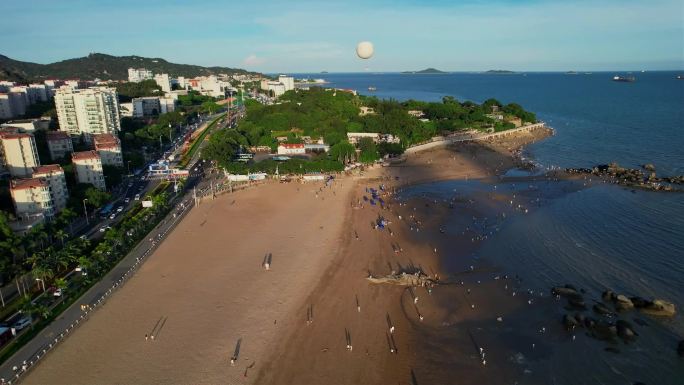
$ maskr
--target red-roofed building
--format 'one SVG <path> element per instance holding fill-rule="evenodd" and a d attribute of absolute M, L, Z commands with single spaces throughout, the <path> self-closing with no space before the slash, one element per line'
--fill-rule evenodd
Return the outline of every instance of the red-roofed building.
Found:
<path fill-rule="evenodd" d="M 306 145 L 302 144 L 279 143 L 277 151 L 278 155 L 301 155 L 305 154 L 305 146 Z"/>
<path fill-rule="evenodd" d="M 104 191 L 106 188 L 101 159 L 97 151 L 91 150 L 90 151 L 76 152 L 72 153 L 72 162 L 75 169 L 78 182 L 81 183 L 91 184 L 97 188 Z"/>
<path fill-rule="evenodd" d="M 96 150 L 100 156 L 103 165 L 111 165 L 119 167 L 123 167 L 123 162 L 120 141 L 115 135 L 109 134 L 101 134 L 92 136 Z"/>
<path fill-rule="evenodd" d="M 45 165 L 33 168 L 33 174 L 34 178 L 44 178 L 48 183 L 50 187 L 55 212 L 59 212 L 66 207 L 69 196 L 64 172 L 61 166 L 57 164 L 52 164 L 50 165 Z"/>
<path fill-rule="evenodd" d="M 61 131 L 48 131 L 46 135 L 47 142 L 50 154 L 52 161 L 57 161 L 65 158 L 69 156 L 73 151 L 73 144 L 71 138 L 67 132 Z"/>
<path fill-rule="evenodd" d="M 10 191 L 15 208 L 16 216 L 19 218 L 29 217 L 38 214 L 42 214 L 47 218 L 54 216 L 54 205 L 48 181 L 44 178 L 31 178 L 29 179 L 15 179 L 10 181 Z"/>

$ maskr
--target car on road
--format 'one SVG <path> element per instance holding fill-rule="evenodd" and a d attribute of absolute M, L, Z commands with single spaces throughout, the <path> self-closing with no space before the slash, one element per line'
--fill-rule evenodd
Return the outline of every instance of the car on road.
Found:
<path fill-rule="evenodd" d="M 112 213 L 109 218 L 112 219 L 114 219 L 116 217 L 116 213 Z"/>
<path fill-rule="evenodd" d="M 57 297 L 61 297 L 63 293 L 63 290 L 60 288 L 56 288 L 53 292 L 53 296 Z"/>
<path fill-rule="evenodd" d="M 32 320 L 30 316 L 24 316 L 12 325 L 13 328 L 17 331 L 18 331 L 22 330 L 32 324 Z"/>
<path fill-rule="evenodd" d="M 128 186 L 129 188 L 133 186 L 133 182 L 129 182 Z"/>
<path fill-rule="evenodd" d="M 136 201 L 139 200 L 140 200 L 140 194 L 136 194 L 134 198 Z"/>
<path fill-rule="evenodd" d="M 100 228 L 99 231 L 100 232 L 104 232 L 106 231 L 106 227 L 104 226 Z"/>
<path fill-rule="evenodd" d="M 123 206 L 119 206 L 116 211 L 118 212 L 122 212 L 123 210 Z"/>
<path fill-rule="evenodd" d="M 124 199 L 124 203 L 129 203 L 130 201 L 130 197 L 127 197 Z"/>

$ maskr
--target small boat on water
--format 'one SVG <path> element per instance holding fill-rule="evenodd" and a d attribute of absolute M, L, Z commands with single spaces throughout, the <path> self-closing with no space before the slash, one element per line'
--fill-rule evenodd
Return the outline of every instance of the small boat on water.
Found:
<path fill-rule="evenodd" d="M 677 74 L 676 79 L 680 80 L 684 80 L 684 75 L 678 75 Z"/>
<path fill-rule="evenodd" d="M 633 76 L 624 77 L 615 75 L 612 80 L 618 82 L 635 82 L 636 78 Z"/>
<path fill-rule="evenodd" d="M 375 91 L 378 89 L 374 86 L 369 86 L 368 89 L 368 91 Z"/>

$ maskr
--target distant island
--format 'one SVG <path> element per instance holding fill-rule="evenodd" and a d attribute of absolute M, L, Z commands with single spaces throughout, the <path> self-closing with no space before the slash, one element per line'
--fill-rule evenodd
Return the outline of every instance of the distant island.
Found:
<path fill-rule="evenodd" d="M 508 70 L 489 70 L 484 73 L 491 74 L 516 74 L 516 72 Z"/>
<path fill-rule="evenodd" d="M 445 72 L 434 68 L 428 68 L 423 70 L 417 71 L 405 71 L 401 73 L 405 74 L 446 74 L 449 72 Z"/>

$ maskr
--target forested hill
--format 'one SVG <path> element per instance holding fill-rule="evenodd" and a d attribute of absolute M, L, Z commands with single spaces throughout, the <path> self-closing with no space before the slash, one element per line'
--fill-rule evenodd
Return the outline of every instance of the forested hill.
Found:
<path fill-rule="evenodd" d="M 167 73 L 173 77 L 182 76 L 189 77 L 204 76 L 221 73 L 232 74 L 247 74 L 251 72 L 242 69 L 223 67 L 205 67 L 194 65 L 172 63 L 160 58 L 148 58 L 137 56 L 114 56 L 98 53 L 93 53 L 85 57 L 70 59 L 48 64 L 41 64 L 19 61 L 0 55 L 0 80 L 7 80 L 20 82 L 41 81 L 48 78 L 69 79 L 78 79 L 127 80 L 127 68 L 145 68 L 155 73 Z"/>

